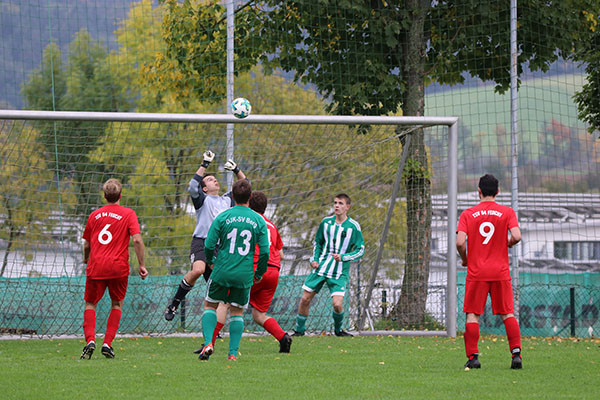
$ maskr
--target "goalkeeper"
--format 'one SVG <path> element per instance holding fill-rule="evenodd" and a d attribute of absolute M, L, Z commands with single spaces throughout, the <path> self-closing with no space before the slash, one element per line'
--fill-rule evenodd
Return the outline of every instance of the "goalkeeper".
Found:
<path fill-rule="evenodd" d="M 356 261 L 364 255 L 364 240 L 359 223 L 351 218 L 347 214 L 350 208 L 351 200 L 348 195 L 341 193 L 334 197 L 334 216 L 330 216 L 323 219 L 318 228 L 314 244 L 314 253 L 310 260 L 313 270 L 306 279 L 303 286 L 304 291 L 299 305 L 296 328 L 291 336 L 303 336 L 305 332 L 305 324 L 309 314 L 310 304 L 312 300 L 325 283 L 331 293 L 333 308 L 334 332 L 336 336 L 353 336 L 342 329 L 344 315 L 343 308 L 343 300 L 349 275 L 350 261 Z"/>
<path fill-rule="evenodd" d="M 249 301 L 251 287 L 253 283 L 259 282 L 267 269 L 267 262 L 269 258 L 269 242 L 267 226 L 265 221 L 260 215 L 249 208 L 249 200 L 252 194 L 250 183 L 246 180 L 241 180 L 234 183 L 232 191 L 236 206 L 219 214 L 211 225 L 206 238 L 206 264 L 212 265 L 214 260 L 214 269 L 208 284 L 207 293 L 205 297 L 205 308 L 202 318 L 202 328 L 205 342 L 198 359 L 206 361 L 213 352 L 213 346 L 211 342 L 217 322 L 217 304 L 229 304 L 231 317 L 230 322 L 230 336 L 228 360 L 236 361 L 244 326 L 243 312 Z M 258 244 L 259 256 L 255 272 L 253 267 L 255 250 Z M 217 243 L 220 243 L 221 249 L 218 253 L 215 262 L 213 256 Z"/>
<path fill-rule="evenodd" d="M 231 191 L 219 197 L 220 185 L 214 174 L 205 174 L 215 155 L 212 151 L 208 150 L 203 153 L 203 161 L 193 177 L 190 181 L 188 189 L 196 212 L 196 225 L 192 238 L 190 252 L 191 270 L 186 273 L 179 285 L 174 297 L 168 306 L 164 316 L 167 321 L 172 321 L 180 304 L 193 287 L 199 277 L 203 275 L 208 283 L 212 270 L 206 266 L 205 241 L 210 225 L 218 214 L 234 206 L 234 201 Z M 246 176 L 237 166 L 233 160 L 229 160 L 224 164 L 225 169 L 234 173 L 238 180 L 247 180 Z M 227 311 L 227 307 L 223 305 L 219 309 L 219 322 L 215 331 L 215 339 L 225 322 Z"/>

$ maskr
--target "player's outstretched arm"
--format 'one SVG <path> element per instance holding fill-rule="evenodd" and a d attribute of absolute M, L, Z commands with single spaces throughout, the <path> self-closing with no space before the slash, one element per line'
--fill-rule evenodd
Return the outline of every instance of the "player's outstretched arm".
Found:
<path fill-rule="evenodd" d="M 196 172 L 196 174 L 200 176 L 204 176 L 205 173 L 210 164 L 213 160 L 215 156 L 215 153 L 210 150 L 206 150 L 203 154 L 203 161 L 201 165 Z"/>
<path fill-rule="evenodd" d="M 134 249 L 138 260 L 139 268 L 139 274 L 143 281 L 148 275 L 148 272 L 145 266 L 145 248 L 141 234 L 133 234 Z"/>
<path fill-rule="evenodd" d="M 242 172 L 235 162 L 231 159 L 229 159 L 224 165 L 224 169 L 233 172 L 236 176 L 238 180 L 246 179 L 246 175 Z"/>

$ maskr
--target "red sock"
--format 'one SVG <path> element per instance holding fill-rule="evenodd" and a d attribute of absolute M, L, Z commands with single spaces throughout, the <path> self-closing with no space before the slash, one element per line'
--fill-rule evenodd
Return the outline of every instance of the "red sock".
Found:
<path fill-rule="evenodd" d="M 215 346 L 215 342 L 217 337 L 224 325 L 223 323 L 217 322 L 217 324 L 213 333 L 212 342 L 213 347 Z"/>
<path fill-rule="evenodd" d="M 111 344 L 116 335 L 119 325 L 121 317 L 121 313 L 122 313 L 120 309 L 112 309 L 109 315 L 107 323 L 106 333 L 104 339 L 104 343 L 111 347 Z"/>
<path fill-rule="evenodd" d="M 518 322 L 514 316 L 508 318 L 504 320 L 505 329 L 506 331 L 509 344 L 509 347 L 511 351 L 516 348 L 521 348 L 521 339 L 520 328 Z"/>
<path fill-rule="evenodd" d="M 91 341 L 95 341 L 95 331 L 96 319 L 95 310 L 91 309 L 86 309 L 84 312 L 84 317 L 83 328 L 85 340 L 86 344 Z"/>
<path fill-rule="evenodd" d="M 478 353 L 478 340 L 480 335 L 479 332 L 479 323 L 466 323 L 464 337 L 465 347 L 467 358 L 473 354 Z"/>
<path fill-rule="evenodd" d="M 285 334 L 285 332 L 283 331 L 278 323 L 274 318 L 270 317 L 265 321 L 263 327 L 264 325 L 265 330 L 268 332 L 278 340 L 281 340 Z"/>

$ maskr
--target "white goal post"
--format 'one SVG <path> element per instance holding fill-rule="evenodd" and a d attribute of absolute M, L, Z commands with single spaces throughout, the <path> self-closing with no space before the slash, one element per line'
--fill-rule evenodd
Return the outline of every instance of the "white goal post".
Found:
<path fill-rule="evenodd" d="M 4 120 L 41 121 L 78 121 L 138 123 L 212 124 L 261 125 L 335 125 L 358 126 L 409 126 L 424 127 L 443 126 L 447 127 L 447 194 L 448 198 L 447 255 L 447 286 L 445 304 L 446 331 L 437 331 L 437 334 L 455 337 L 457 316 L 457 253 L 454 246 L 457 220 L 458 122 L 458 117 L 406 117 L 384 116 L 332 116 L 310 115 L 266 115 L 254 114 L 240 120 L 229 114 L 188 114 L 154 113 L 44 111 L 0 110 L 0 123 Z M 393 201 L 391 201 L 391 207 L 388 211 L 384 226 L 381 233 L 382 238 L 377 258 L 380 258 L 392 213 Z M 399 183 L 398 178 L 395 187 Z"/>

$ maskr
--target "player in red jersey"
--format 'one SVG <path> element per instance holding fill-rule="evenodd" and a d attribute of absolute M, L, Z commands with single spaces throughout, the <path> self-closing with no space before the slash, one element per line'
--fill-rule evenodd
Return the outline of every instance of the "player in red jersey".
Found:
<path fill-rule="evenodd" d="M 103 186 L 104 196 L 108 204 L 90 214 L 83 234 L 84 242 L 84 261 L 87 265 L 86 271 L 85 306 L 83 327 L 86 342 L 81 357 L 90 359 L 95 349 L 96 306 L 104 294 L 107 287 L 111 298 L 111 311 L 108 318 L 106 331 L 101 353 L 108 358 L 114 358 L 114 352 L 111 343 L 117 332 L 121 316 L 121 311 L 128 284 L 129 268 L 129 253 L 128 248 L 131 235 L 133 238 L 134 248 L 138 261 L 140 278 L 145 279 L 149 272 L 145 269 L 144 246 L 136 213 L 131 209 L 121 206 L 120 202 L 122 187 L 120 182 L 115 179 L 108 179 Z"/>
<path fill-rule="evenodd" d="M 462 265 L 467 267 L 467 273 L 463 313 L 467 313 L 464 339 L 468 360 L 464 368 L 480 368 L 481 364 L 478 359 L 479 319 L 484 310 L 488 294 L 490 294 L 493 313 L 500 315 L 504 323 L 512 356 L 511 369 L 522 369 L 520 327 L 514 315 L 513 296 L 509 267 L 508 250 L 522 239 L 515 212 L 512 208 L 500 205 L 494 201 L 498 193 L 498 180 L 492 175 L 486 174 L 480 178 L 478 190 L 481 202 L 476 206 L 466 210 L 460 215 L 457 231 L 456 246 L 462 260 Z"/>
<path fill-rule="evenodd" d="M 252 315 L 255 322 L 263 327 L 268 332 L 280 342 L 280 353 L 289 353 L 292 342 L 292 338 L 289 334 L 282 330 L 275 318 L 266 315 L 274 296 L 278 283 L 279 274 L 283 253 L 282 249 L 283 245 L 280 234 L 275 226 L 264 215 L 267 205 L 267 197 L 263 192 L 254 191 L 250 200 L 250 208 L 261 215 L 266 221 L 268 230 L 270 247 L 270 253 L 267 265 L 267 272 L 263 275 L 262 280 L 252 286 L 250 294 L 250 304 L 253 308 Z M 254 259 L 255 269 L 258 259 L 258 245 L 255 254 Z"/>

